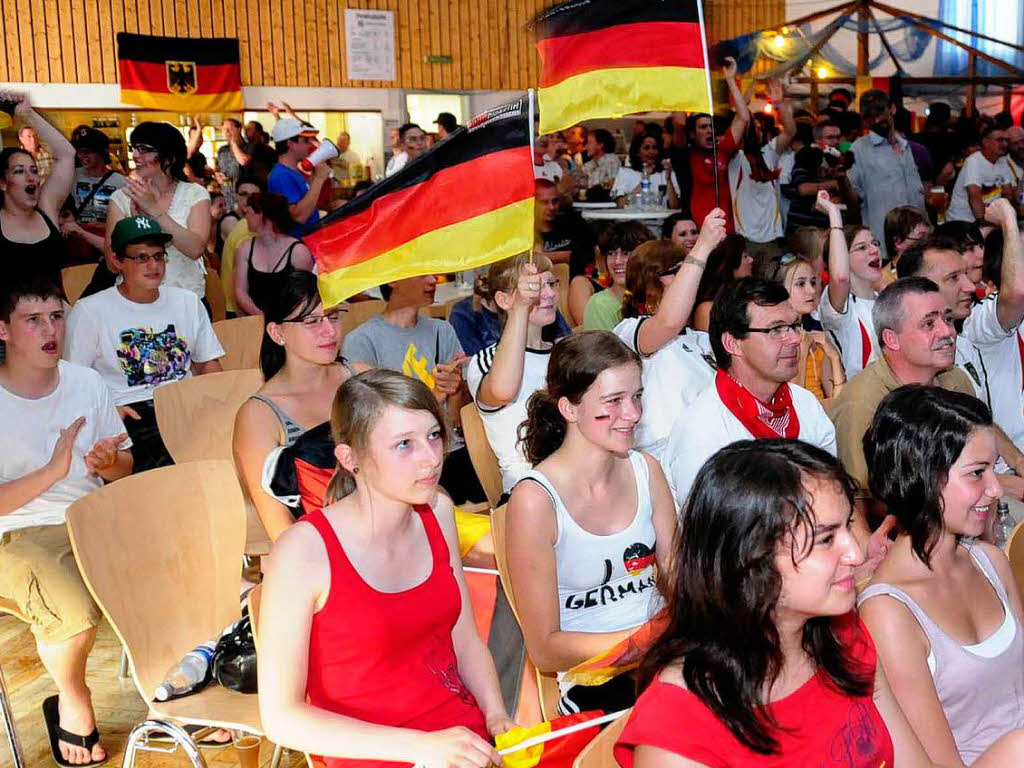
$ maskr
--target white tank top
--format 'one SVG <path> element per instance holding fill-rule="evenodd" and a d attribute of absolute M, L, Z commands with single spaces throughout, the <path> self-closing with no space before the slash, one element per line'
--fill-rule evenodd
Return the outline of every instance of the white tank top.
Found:
<path fill-rule="evenodd" d="M 639 626 L 660 610 L 664 602 L 656 586 L 655 571 L 655 529 L 653 524 L 647 461 L 642 453 L 632 450 L 629 455 L 637 485 L 637 509 L 633 520 L 620 532 L 607 535 L 596 535 L 585 530 L 572 518 L 550 481 L 538 470 L 530 470 L 521 480 L 531 479 L 543 487 L 550 496 L 556 515 L 557 536 L 555 547 L 560 626 L 561 631 L 599 633 L 612 632 Z"/>

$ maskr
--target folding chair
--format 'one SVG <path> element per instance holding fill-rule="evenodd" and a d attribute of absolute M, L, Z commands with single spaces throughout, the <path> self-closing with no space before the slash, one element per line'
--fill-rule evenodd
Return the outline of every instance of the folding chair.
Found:
<path fill-rule="evenodd" d="M 502 585 L 516 619 L 522 627 L 508 573 L 506 554 L 506 526 L 507 504 L 494 509 L 491 514 L 492 532 L 497 567 Z M 551 720 L 559 716 L 557 705 L 561 695 L 556 676 L 548 674 L 544 674 L 535 669 L 542 717 L 546 720 Z"/>
<path fill-rule="evenodd" d="M 202 738 L 203 730 L 191 737 L 179 724 L 190 724 L 243 731 L 256 736 L 263 736 L 256 696 L 234 692 L 214 684 L 195 694 L 164 702 L 151 701 L 166 672 L 198 644 L 214 639 L 240 616 L 238 593 L 246 527 L 241 492 L 230 461 L 208 460 L 160 468 L 133 475 L 99 489 L 72 504 L 66 515 L 71 543 L 82 578 L 129 655 L 135 686 L 149 706 L 149 718 L 134 728 L 126 744 L 123 768 L 132 768 L 137 750 L 173 751 L 180 746 L 195 768 L 207 766 L 193 739 Z M 173 742 L 171 749 L 149 745 L 148 736 L 158 730 L 169 734 Z"/>
<path fill-rule="evenodd" d="M 259 368 L 259 356 L 264 326 L 264 319 L 260 314 L 217 321 L 213 323 L 213 328 L 225 351 L 225 355 L 220 359 L 223 370 L 255 369 Z"/>
<path fill-rule="evenodd" d="M 91 281 L 98 266 L 97 262 L 66 267 L 61 270 L 61 280 L 68 303 L 72 305 L 78 300 Z"/>
<path fill-rule="evenodd" d="M 461 407 L 460 413 L 463 432 L 473 467 L 492 510 L 497 507 L 503 492 L 502 478 L 497 459 L 489 443 L 477 406 L 473 402 Z"/>

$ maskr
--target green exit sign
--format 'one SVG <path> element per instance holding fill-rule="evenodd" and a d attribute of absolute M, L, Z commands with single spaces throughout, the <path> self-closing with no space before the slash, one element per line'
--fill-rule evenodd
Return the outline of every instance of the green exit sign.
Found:
<path fill-rule="evenodd" d="M 427 55 L 426 59 L 427 63 L 438 64 L 449 64 L 453 62 L 453 57 L 450 55 Z"/>

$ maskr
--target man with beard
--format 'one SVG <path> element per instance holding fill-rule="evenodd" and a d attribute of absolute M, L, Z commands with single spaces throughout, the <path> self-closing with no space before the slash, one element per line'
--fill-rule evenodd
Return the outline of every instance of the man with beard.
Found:
<path fill-rule="evenodd" d="M 863 450 L 863 436 L 872 421 L 879 404 L 889 392 L 907 384 L 933 385 L 975 396 L 975 390 L 965 373 L 955 365 L 957 333 L 954 324 L 954 315 L 936 284 L 926 277 L 903 277 L 890 284 L 878 295 L 873 308 L 873 323 L 882 355 L 851 379 L 836 400 L 830 412 L 836 428 L 838 455 L 844 467 L 867 497 L 868 473 Z"/>
<path fill-rule="evenodd" d="M 747 277 L 724 287 L 716 298 L 710 314 L 709 338 L 718 368 L 714 383 L 695 398 L 686 415 L 672 430 L 661 461 L 677 504 L 682 507 L 700 468 L 719 449 L 735 441 L 748 439 L 797 438 L 836 454 L 835 429 L 816 398 L 810 391 L 790 383 L 798 371 L 802 327 L 800 315 L 791 307 L 786 289 L 779 283 Z"/>
<path fill-rule="evenodd" d="M 909 205 L 924 209 L 924 188 L 907 140 L 894 131 L 893 120 L 895 109 L 886 93 L 872 88 L 861 96 L 861 113 L 868 133 L 853 142 L 851 148 L 855 161 L 847 176 L 860 200 L 863 221 L 871 230 L 877 240 L 884 241 L 884 222 L 886 214 L 896 206 Z M 883 249 L 883 261 L 887 258 Z"/>

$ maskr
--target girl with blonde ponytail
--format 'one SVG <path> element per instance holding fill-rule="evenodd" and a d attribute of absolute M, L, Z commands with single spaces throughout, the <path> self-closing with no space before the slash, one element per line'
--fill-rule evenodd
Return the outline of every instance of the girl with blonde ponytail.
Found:
<path fill-rule="evenodd" d="M 462 570 L 452 504 L 438 487 L 449 432 L 441 406 L 423 382 L 380 368 L 354 376 L 341 385 L 332 407 L 331 422 L 338 468 L 328 490 L 323 509 L 307 515 L 286 530 L 275 543 L 265 570 L 260 633 L 262 663 L 259 674 L 262 723 L 275 742 L 325 757 L 328 768 L 378 766 L 380 761 L 483 767 L 501 762 L 489 739 L 513 726 L 505 710 L 494 663 L 476 628 Z"/>
<path fill-rule="evenodd" d="M 561 673 L 622 641 L 659 611 L 663 603 L 654 574 L 665 569 L 675 526 L 675 509 L 667 483 L 656 459 L 632 449 L 635 428 L 642 414 L 640 358 L 610 331 L 589 331 L 560 341 L 552 350 L 544 389 L 535 393 L 528 402 L 528 420 L 519 428 L 525 454 L 535 466 L 512 490 L 506 528 L 508 570 L 528 652 L 534 664 L 543 672 Z M 593 709 L 612 711 L 630 706 L 635 696 L 633 680 L 625 674 L 597 686 L 580 686 L 561 681 L 562 697 L 559 705 L 564 713 Z"/>

